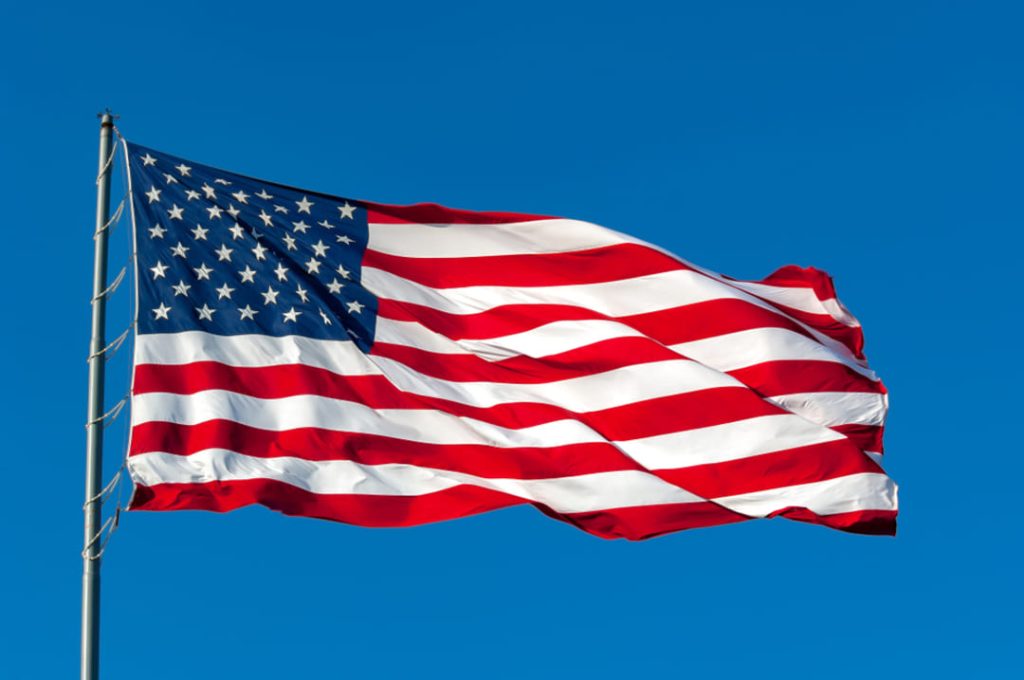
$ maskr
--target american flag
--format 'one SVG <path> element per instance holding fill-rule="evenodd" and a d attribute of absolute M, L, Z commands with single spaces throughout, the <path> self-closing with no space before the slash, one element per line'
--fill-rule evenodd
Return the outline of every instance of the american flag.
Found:
<path fill-rule="evenodd" d="M 287 513 L 369 526 L 412 526 L 525 503 L 598 536 L 640 539 L 683 529 L 777 516 L 863 533 L 895 532 L 896 487 L 880 466 L 887 391 L 863 358 L 861 326 L 837 299 L 830 277 L 818 270 L 785 267 L 761 282 L 739 281 L 703 269 L 636 239 L 587 222 L 543 216 L 455 210 L 435 205 L 390 206 L 337 197 L 245 177 L 126 142 L 136 248 L 137 321 L 128 466 L 135 485 L 132 510 L 226 510 L 254 503 Z"/>

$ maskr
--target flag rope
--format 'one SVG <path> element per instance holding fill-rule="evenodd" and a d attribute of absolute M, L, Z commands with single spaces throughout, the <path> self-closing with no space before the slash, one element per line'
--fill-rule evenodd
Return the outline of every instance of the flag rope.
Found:
<path fill-rule="evenodd" d="M 116 338 L 102 349 L 95 353 L 88 356 L 86 360 L 88 361 L 97 356 L 105 355 L 109 352 L 109 356 L 106 356 L 106 360 L 110 360 L 116 353 L 128 337 L 129 334 L 135 325 L 133 322 Z"/>
<path fill-rule="evenodd" d="M 98 238 L 100 234 L 110 229 L 112 231 L 120 221 L 128 196 L 127 192 L 119 203 L 119 204 L 112 216 L 98 229 L 94 232 L 93 239 Z"/>
<path fill-rule="evenodd" d="M 128 263 L 126 263 L 115 277 L 114 281 L 110 284 L 102 291 L 93 297 L 90 302 L 94 302 L 101 297 L 106 297 L 116 291 L 124 278 L 127 270 Z"/>
<path fill-rule="evenodd" d="M 114 422 L 128 401 L 129 395 L 127 395 L 121 399 L 109 410 L 105 413 L 97 417 L 86 422 L 85 427 L 88 428 L 102 422 L 104 429 Z"/>

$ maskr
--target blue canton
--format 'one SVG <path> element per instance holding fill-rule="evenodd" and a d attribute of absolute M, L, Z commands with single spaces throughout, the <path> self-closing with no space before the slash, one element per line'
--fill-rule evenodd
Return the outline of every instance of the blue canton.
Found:
<path fill-rule="evenodd" d="M 138 333 L 160 333 L 198 330 L 223 335 L 255 334 L 353 340 L 365 352 L 373 343 L 378 302 L 361 284 L 361 264 L 368 240 L 367 212 L 359 202 L 245 177 L 188 161 L 134 144 L 128 144 L 134 213 L 138 284 Z"/>

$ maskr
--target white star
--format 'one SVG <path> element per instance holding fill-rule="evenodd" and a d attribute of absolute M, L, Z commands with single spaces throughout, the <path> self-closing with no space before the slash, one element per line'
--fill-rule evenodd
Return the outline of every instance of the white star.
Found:
<path fill-rule="evenodd" d="M 199 192 L 189 189 L 185 191 L 188 201 L 195 200 L 199 200 L 200 196 Z"/>
<path fill-rule="evenodd" d="M 230 186 L 231 182 L 228 181 L 220 178 L 214 180 L 215 183 L 220 184 L 226 186 Z"/>
<path fill-rule="evenodd" d="M 230 204 L 226 212 L 235 220 L 241 212 L 239 209 L 232 204 Z"/>
<path fill-rule="evenodd" d="M 343 278 L 347 279 L 351 279 L 351 274 L 349 270 L 345 269 L 343 265 L 339 264 L 337 270 L 338 274 L 342 276 Z"/>
<path fill-rule="evenodd" d="M 275 290 L 269 285 L 267 291 L 260 294 L 263 296 L 265 305 L 276 304 L 277 302 L 277 297 L 280 292 Z"/>
<path fill-rule="evenodd" d="M 205 228 L 198 224 L 195 228 L 191 230 L 195 239 L 198 240 L 206 240 L 206 236 L 209 230 Z"/>
<path fill-rule="evenodd" d="M 157 159 L 153 157 L 147 152 L 142 158 L 144 166 L 155 165 Z"/>
<path fill-rule="evenodd" d="M 154 185 L 146 195 L 149 199 L 149 203 L 152 203 L 158 201 L 162 190 L 156 189 Z"/>
<path fill-rule="evenodd" d="M 198 268 L 193 268 L 196 274 L 197 280 L 210 280 L 210 275 L 214 270 L 208 267 L 204 263 Z"/>
<path fill-rule="evenodd" d="M 230 298 L 235 289 L 228 286 L 226 282 L 219 288 L 215 289 L 218 294 L 218 300 L 225 298 L 231 299 Z"/>
<path fill-rule="evenodd" d="M 182 215 L 183 209 L 174 204 L 172 208 L 168 211 L 170 219 L 175 219 L 182 220 Z"/>
<path fill-rule="evenodd" d="M 167 306 L 162 302 L 161 302 L 160 306 L 152 310 L 154 314 L 154 320 L 163 319 L 169 319 L 168 313 L 172 308 Z"/>
<path fill-rule="evenodd" d="M 226 244 L 222 244 L 220 248 L 214 252 L 218 255 L 218 261 L 226 261 L 230 262 L 233 249 L 227 248 Z"/>
<path fill-rule="evenodd" d="M 338 210 L 340 211 L 340 219 L 350 218 L 349 219 L 353 218 L 356 207 L 351 205 L 346 201 L 343 206 L 338 206 Z"/>
<path fill-rule="evenodd" d="M 246 204 L 249 195 L 241 190 L 231 195 L 240 203 Z"/>
<path fill-rule="evenodd" d="M 274 205 L 273 207 L 275 212 L 279 212 L 284 214 L 288 214 L 288 210 L 285 206 Z"/>
<path fill-rule="evenodd" d="M 239 271 L 242 283 L 254 283 L 254 278 L 257 272 L 253 270 L 247 265 L 243 270 Z"/>
<path fill-rule="evenodd" d="M 158 278 L 165 278 L 165 272 L 169 267 L 158 260 L 156 266 L 149 268 L 153 273 L 154 280 Z"/>
<path fill-rule="evenodd" d="M 340 235 L 336 237 L 336 241 L 343 244 L 348 245 L 354 242 L 351 238 L 346 235 Z"/>
<path fill-rule="evenodd" d="M 217 310 L 209 308 L 204 302 L 203 308 L 195 308 L 198 315 L 200 319 L 204 319 L 212 321 L 213 315 Z"/>
<path fill-rule="evenodd" d="M 265 254 L 267 250 L 262 244 L 257 243 L 257 245 L 255 248 L 251 249 L 253 253 L 257 260 L 262 261 L 266 259 L 266 255 Z"/>
<path fill-rule="evenodd" d="M 265 211 L 261 210 L 259 217 L 263 222 L 265 226 L 269 227 L 272 226 L 272 219 L 271 215 L 267 214 Z"/>
<path fill-rule="evenodd" d="M 218 206 L 215 205 L 208 208 L 207 209 L 210 219 L 219 219 L 224 211 Z"/>
<path fill-rule="evenodd" d="M 183 164 L 176 166 L 176 168 L 182 176 L 186 177 L 190 176 L 191 167 Z"/>
<path fill-rule="evenodd" d="M 301 213 L 311 214 L 310 209 L 314 204 L 308 200 L 304 195 L 303 200 L 294 202 L 298 205 L 298 212 Z"/>
<path fill-rule="evenodd" d="M 177 256 L 185 259 L 187 256 L 187 252 L 190 248 L 185 246 L 179 241 L 176 246 L 175 246 L 170 249 L 173 256 Z"/>
<path fill-rule="evenodd" d="M 344 285 L 335 278 L 328 285 L 327 283 L 327 287 L 332 294 L 339 294 L 341 291 Z"/>
<path fill-rule="evenodd" d="M 214 188 L 210 186 L 205 182 L 202 187 L 201 187 L 207 199 L 214 200 L 216 197 L 216 193 Z"/>
<path fill-rule="evenodd" d="M 309 301 L 308 298 L 308 292 L 306 289 L 302 288 L 301 284 L 296 287 L 296 294 L 300 297 L 301 301 L 305 303 Z"/>
<path fill-rule="evenodd" d="M 326 219 L 319 222 L 317 224 L 329 230 L 334 229 L 334 225 L 330 224 Z"/>
<path fill-rule="evenodd" d="M 332 322 L 322 309 L 319 312 L 319 313 L 325 325 L 332 325 Z"/>
<path fill-rule="evenodd" d="M 298 222 L 293 222 L 294 231 L 297 233 L 303 233 L 307 232 L 310 228 L 303 220 Z"/>
<path fill-rule="evenodd" d="M 297 318 L 302 312 L 295 310 L 293 306 L 289 311 L 283 314 L 283 318 L 284 322 L 297 322 Z"/>
<path fill-rule="evenodd" d="M 228 230 L 231 232 L 233 241 L 244 237 L 244 229 L 237 223 Z"/>
<path fill-rule="evenodd" d="M 287 281 L 288 268 L 284 267 L 282 263 L 278 263 L 277 267 L 274 271 L 279 281 Z"/>
<path fill-rule="evenodd" d="M 176 296 L 187 296 L 189 290 L 192 286 L 188 284 L 183 280 L 179 280 L 178 284 L 172 287 Z"/>
<path fill-rule="evenodd" d="M 168 173 L 164 173 L 165 178 L 167 184 L 178 183 L 178 180 L 172 175 Z"/>
<path fill-rule="evenodd" d="M 290 235 L 286 234 L 283 238 L 284 243 L 285 243 L 288 250 L 297 250 L 296 242 L 294 238 Z"/>
<path fill-rule="evenodd" d="M 251 319 L 249 320 L 254 320 L 255 316 L 258 312 L 258 310 L 253 310 L 248 304 L 243 308 L 239 308 L 240 316 L 240 320 Z"/>
<path fill-rule="evenodd" d="M 314 258 L 311 257 L 305 264 L 308 273 L 319 273 L 319 270 L 321 263 Z"/>
<path fill-rule="evenodd" d="M 326 245 L 319 239 L 318 243 L 313 246 L 313 250 L 318 257 L 326 257 L 327 250 L 331 247 Z"/>
<path fill-rule="evenodd" d="M 255 195 L 264 200 L 270 200 L 274 197 L 268 193 L 265 189 L 263 189 Z"/>
<path fill-rule="evenodd" d="M 150 237 L 153 238 L 160 238 L 162 239 L 167 230 L 163 228 L 158 224 L 157 224 L 150 228 L 149 227 Z"/>
<path fill-rule="evenodd" d="M 362 304 L 357 301 L 353 301 L 346 304 L 350 313 L 355 313 L 357 314 L 361 312 L 364 307 Z"/>

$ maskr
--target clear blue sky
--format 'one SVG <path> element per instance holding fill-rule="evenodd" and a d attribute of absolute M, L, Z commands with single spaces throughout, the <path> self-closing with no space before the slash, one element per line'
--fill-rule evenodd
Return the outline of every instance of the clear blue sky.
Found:
<path fill-rule="evenodd" d="M 1020 399 L 1022 205 L 1024 17 L 1016 3 L 608 3 L 604 2 L 239 4 L 179 3 L 8 4 L 0 19 L 0 137 L 3 226 L 9 243 L 3 262 L 6 428 L 1 467 L 6 515 L 0 577 L 0 677 L 63 679 L 77 674 L 84 421 L 98 109 L 112 107 L 129 139 L 188 158 L 299 186 L 386 202 L 438 201 L 452 206 L 573 216 L 629 232 L 734 277 L 758 278 L 787 263 L 818 266 L 834 274 L 841 296 L 866 327 L 869 357 L 892 391 L 886 467 L 901 484 L 902 522 L 896 539 L 847 535 L 804 524 L 772 520 L 677 534 L 643 543 L 604 542 L 524 507 L 416 529 L 374 530 L 280 516 L 256 507 L 221 516 L 194 512 L 126 516 L 104 562 L 103 660 L 106 678 L 697 678 L 1011 677 L 1021 672 L 1022 557 Z M 124 355 L 112 365 L 110 400 L 126 391 Z M 108 470 L 117 468 L 124 429 L 110 429 Z M 112 332 L 128 320 L 123 291 L 110 315 Z M 115 272 L 127 253 L 120 239 L 111 260 Z"/>

